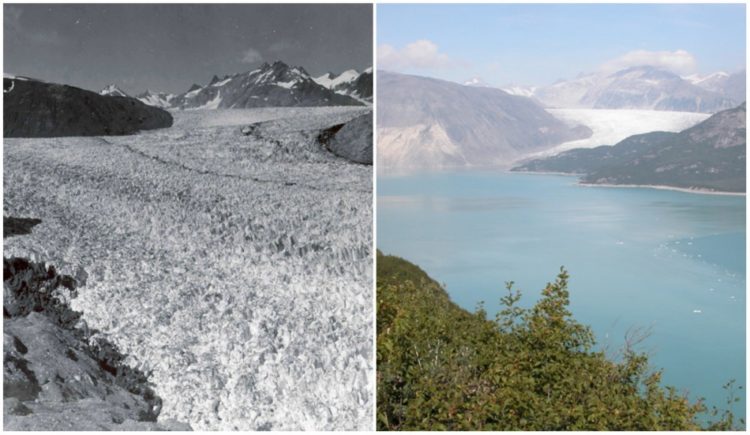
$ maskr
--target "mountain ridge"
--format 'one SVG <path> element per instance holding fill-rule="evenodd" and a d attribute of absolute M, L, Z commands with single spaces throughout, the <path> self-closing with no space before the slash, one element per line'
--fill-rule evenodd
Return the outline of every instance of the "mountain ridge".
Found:
<path fill-rule="evenodd" d="M 438 79 L 381 71 L 378 71 L 378 160 L 381 168 L 405 169 L 410 168 L 433 169 L 449 167 L 502 166 L 527 153 L 547 149 L 566 141 L 588 137 L 592 130 L 582 126 L 572 128 L 547 112 L 535 102 L 525 97 L 513 96 L 499 89 L 467 86 Z"/>
<path fill-rule="evenodd" d="M 308 106 L 340 106 L 367 105 L 372 99 L 372 75 L 369 71 L 369 82 L 360 80 L 367 72 L 360 73 L 355 70 L 348 70 L 338 76 L 328 73 L 314 79 L 302 66 L 290 66 L 281 61 L 270 63 L 266 62 L 254 70 L 223 76 L 214 75 L 207 85 L 193 84 L 187 91 L 179 94 L 172 94 L 147 90 L 136 97 L 143 103 L 162 108 L 186 110 L 199 109 Z"/>

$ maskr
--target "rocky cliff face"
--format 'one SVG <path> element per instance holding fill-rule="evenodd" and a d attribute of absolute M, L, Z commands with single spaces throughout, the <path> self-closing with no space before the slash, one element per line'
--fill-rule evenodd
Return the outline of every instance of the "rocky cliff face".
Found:
<path fill-rule="evenodd" d="M 126 365 L 122 354 L 95 330 L 90 330 L 81 318 L 81 314 L 69 308 L 68 301 L 76 296 L 78 283 L 85 276 L 75 278 L 57 273 L 54 267 L 20 258 L 4 258 L 3 379 L 4 386 L 3 415 L 4 430 L 190 430 L 190 426 L 170 421 L 156 423 L 162 402 L 155 394 L 144 372 Z M 10 219 L 12 232 L 4 231 L 4 236 L 28 233 L 35 222 Z"/>
<path fill-rule="evenodd" d="M 42 82 L 30 79 L 13 77 L 4 79 L 3 101 L 4 109 L 4 137 L 47 137 L 72 136 L 127 135 L 142 130 L 170 127 L 173 121 L 172 116 L 166 111 L 144 104 L 136 99 L 127 97 L 103 95 L 70 86 Z"/>

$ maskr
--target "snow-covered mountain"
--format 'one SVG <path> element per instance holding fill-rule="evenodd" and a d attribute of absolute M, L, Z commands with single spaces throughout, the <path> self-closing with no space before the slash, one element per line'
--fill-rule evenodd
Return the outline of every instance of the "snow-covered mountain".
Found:
<path fill-rule="evenodd" d="M 144 103 L 172 109 L 199 109 L 310 106 L 348 106 L 365 104 L 355 98 L 336 92 L 319 84 L 301 67 L 287 65 L 280 60 L 271 64 L 265 63 L 257 69 L 220 78 L 215 75 L 206 86 L 195 84 L 190 87 L 187 92 L 176 95 L 149 92 L 139 95 L 139 99 Z"/>
<path fill-rule="evenodd" d="M 368 68 L 361 73 L 354 69 L 347 70 L 338 75 L 329 72 L 314 79 L 316 83 L 339 94 L 349 96 L 360 101 L 372 102 L 372 90 L 373 86 L 372 73 L 372 68 Z"/>
<path fill-rule="evenodd" d="M 171 107 L 171 101 L 175 96 L 174 94 L 160 93 L 148 90 L 136 96 L 137 99 L 146 104 L 152 106 L 163 108 L 167 108 Z"/>
<path fill-rule="evenodd" d="M 705 77 L 697 76 L 681 77 L 673 73 L 650 66 L 637 66 L 611 73 L 600 73 L 582 74 L 571 80 L 562 80 L 550 85 L 535 89 L 531 95 L 548 107 L 572 108 L 619 109 L 640 109 L 682 111 L 711 113 L 730 108 L 744 101 L 744 97 L 738 100 L 739 91 L 728 92 L 715 90 L 713 86 L 718 81 L 727 80 L 730 75 L 716 74 Z M 741 86 L 734 86 L 744 91 L 744 72 L 735 80 L 741 82 Z"/>
<path fill-rule="evenodd" d="M 746 69 L 732 74 L 721 71 L 705 75 L 694 74 L 682 78 L 701 88 L 718 93 L 737 102 L 745 101 L 746 89 Z"/>
<path fill-rule="evenodd" d="M 350 69 L 345 71 L 338 75 L 331 72 L 325 74 L 314 79 L 317 83 L 329 89 L 335 89 L 338 85 L 356 80 L 359 75 L 358 71 L 354 69 Z"/>
<path fill-rule="evenodd" d="M 118 87 L 114 84 L 110 84 L 98 92 L 100 93 L 98 94 L 105 96 L 113 96 L 128 97 L 128 95 Z"/>
<path fill-rule="evenodd" d="M 683 79 L 688 81 L 693 84 L 707 89 L 715 90 L 717 86 L 723 82 L 729 77 L 728 73 L 721 71 L 716 72 L 704 75 L 698 74 L 693 74 L 685 76 L 682 76 Z"/>

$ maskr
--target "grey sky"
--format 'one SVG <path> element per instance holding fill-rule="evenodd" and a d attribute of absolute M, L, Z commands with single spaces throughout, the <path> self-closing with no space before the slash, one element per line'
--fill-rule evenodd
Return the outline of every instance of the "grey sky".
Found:
<path fill-rule="evenodd" d="M 265 61 L 281 60 L 291 65 L 303 66 L 313 76 L 329 71 L 338 72 L 352 68 L 361 70 L 372 65 L 372 6 L 368 4 L 268 5 L 264 4 L 164 4 L 160 5 L 138 4 L 4 4 L 4 72 L 72 85 L 97 91 L 112 82 L 131 94 L 139 93 L 147 88 L 158 91 L 185 92 L 192 83 L 206 84 L 214 74 L 220 76 L 251 70 Z"/>

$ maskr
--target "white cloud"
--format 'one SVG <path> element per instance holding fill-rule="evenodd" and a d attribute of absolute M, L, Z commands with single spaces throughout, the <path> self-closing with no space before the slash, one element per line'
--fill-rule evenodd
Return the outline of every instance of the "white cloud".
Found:
<path fill-rule="evenodd" d="M 242 63 L 246 63 L 250 64 L 260 62 L 263 58 L 259 51 L 252 48 L 250 48 L 243 52 L 241 60 Z"/>
<path fill-rule="evenodd" d="M 383 44 L 378 47 L 377 60 L 378 66 L 387 69 L 393 69 L 397 70 L 401 69 L 414 68 L 422 69 L 427 68 L 441 68 L 452 67 L 456 65 L 454 61 L 450 59 L 448 55 L 440 52 L 437 45 L 431 41 L 424 39 L 407 44 L 404 48 L 399 49 L 387 44 Z"/>
<path fill-rule="evenodd" d="M 294 48 L 298 46 L 298 42 L 295 42 L 286 40 L 283 40 L 272 43 L 267 50 L 274 53 L 282 52 Z"/>
<path fill-rule="evenodd" d="M 661 68 L 679 74 L 687 74 L 695 71 L 697 62 L 693 55 L 685 50 L 667 51 L 658 51 L 634 50 L 602 64 L 600 68 L 603 72 L 612 72 L 636 66 L 642 66 L 646 65 Z"/>

